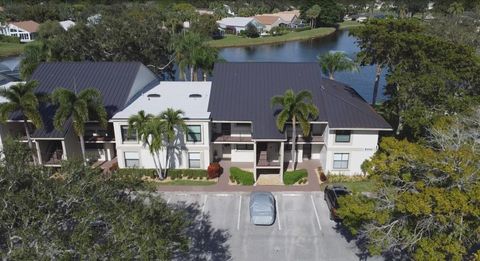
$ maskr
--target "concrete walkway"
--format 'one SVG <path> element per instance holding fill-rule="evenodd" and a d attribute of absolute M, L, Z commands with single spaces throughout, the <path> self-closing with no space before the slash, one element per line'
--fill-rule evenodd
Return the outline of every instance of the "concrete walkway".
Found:
<path fill-rule="evenodd" d="M 270 191 L 274 192 L 289 191 L 305 192 L 314 191 L 320 191 L 320 186 L 315 169 L 319 166 L 319 162 L 315 160 L 310 160 L 298 164 L 297 169 L 307 169 L 308 173 L 308 185 L 292 185 L 288 186 L 284 185 L 259 185 L 253 186 L 229 185 L 229 170 L 232 165 L 244 169 L 253 169 L 253 164 L 243 163 L 238 163 L 232 164 L 226 160 L 219 163 L 224 168 L 223 173 L 220 177 L 218 183 L 214 185 L 196 186 L 159 186 L 157 190 L 160 192 L 165 191 L 165 192 L 169 191 L 192 192 L 196 191 L 201 192 L 233 192 L 238 191 L 242 192 L 263 191 Z"/>

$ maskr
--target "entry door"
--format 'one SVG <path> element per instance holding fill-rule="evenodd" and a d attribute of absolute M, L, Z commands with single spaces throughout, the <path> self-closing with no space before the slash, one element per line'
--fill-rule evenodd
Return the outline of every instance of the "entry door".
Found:
<path fill-rule="evenodd" d="M 304 144 L 303 147 L 303 159 L 311 159 L 311 144 Z"/>

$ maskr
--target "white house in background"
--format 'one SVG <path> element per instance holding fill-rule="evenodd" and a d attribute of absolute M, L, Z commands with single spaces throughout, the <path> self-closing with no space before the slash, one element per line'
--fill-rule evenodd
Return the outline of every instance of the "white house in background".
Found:
<path fill-rule="evenodd" d="M 186 123 L 188 131 L 178 130 L 177 135 L 171 155 L 170 168 L 207 168 L 211 161 L 210 142 L 210 114 L 208 111 L 208 105 L 210 96 L 211 82 L 189 82 L 180 81 L 176 82 L 162 82 L 156 86 L 146 91 L 133 102 L 121 111 L 115 114 L 111 120 L 113 123 L 115 135 L 117 139 L 116 147 L 118 160 L 118 164 L 120 168 L 132 167 L 155 168 L 155 164 L 147 146 L 139 141 L 137 134 L 134 131 L 128 132 L 128 118 L 142 110 L 153 115 L 157 115 L 169 108 L 180 110 L 184 112 L 183 116 Z M 166 152 L 164 149 L 160 154 L 162 166 L 165 167 Z"/>
<path fill-rule="evenodd" d="M 66 31 L 67 31 L 72 27 L 76 25 L 76 23 L 70 20 L 66 20 L 64 21 L 60 21 L 59 23 L 62 28 Z"/>
<path fill-rule="evenodd" d="M 25 43 L 33 41 L 36 37 L 39 28 L 39 24 L 31 20 L 27 20 L 29 21 L 10 22 L 5 26 L 1 27 L 0 32 L 2 35 L 18 37 L 20 40 L 20 42 Z"/>
<path fill-rule="evenodd" d="M 242 31 L 246 30 L 247 26 L 250 24 L 254 25 L 257 29 L 257 31 L 262 32 L 264 27 L 261 23 L 258 22 L 255 18 L 251 17 L 228 17 L 222 19 L 218 21 L 217 22 L 220 31 L 225 32 L 231 32 L 234 34 L 238 34 Z"/>
<path fill-rule="evenodd" d="M 278 16 L 270 15 L 259 15 L 254 17 L 258 22 L 264 26 L 263 29 L 264 32 L 269 32 L 272 28 L 282 26 L 286 27 L 288 26 L 287 22 Z"/>

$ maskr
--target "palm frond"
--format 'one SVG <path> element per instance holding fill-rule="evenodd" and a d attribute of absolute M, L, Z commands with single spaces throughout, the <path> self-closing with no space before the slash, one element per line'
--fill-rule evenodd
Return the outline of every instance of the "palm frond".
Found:
<path fill-rule="evenodd" d="M 291 115 L 290 115 L 289 111 L 284 109 L 277 115 L 276 122 L 277 129 L 278 129 L 281 131 L 283 131 L 288 120 L 290 120 Z"/>

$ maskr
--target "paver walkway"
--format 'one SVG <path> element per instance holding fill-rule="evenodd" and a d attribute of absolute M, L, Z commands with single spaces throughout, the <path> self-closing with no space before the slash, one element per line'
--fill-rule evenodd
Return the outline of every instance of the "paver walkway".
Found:
<path fill-rule="evenodd" d="M 222 161 L 220 163 L 224 170 L 223 174 L 220 177 L 216 185 L 194 186 L 159 186 L 158 190 L 159 192 L 166 191 L 173 191 L 190 192 L 194 191 L 203 192 L 232 192 L 239 191 L 243 192 L 260 191 L 296 191 L 300 192 L 305 191 L 320 191 L 320 185 L 315 170 L 319 165 L 318 160 L 309 160 L 298 164 L 297 169 L 307 169 L 308 173 L 308 185 L 292 185 L 288 186 L 284 185 L 261 185 L 251 186 L 229 185 L 229 170 L 232 165 L 229 161 Z M 246 163 L 234 163 L 234 166 L 247 169 L 253 169 L 253 165 Z"/>

